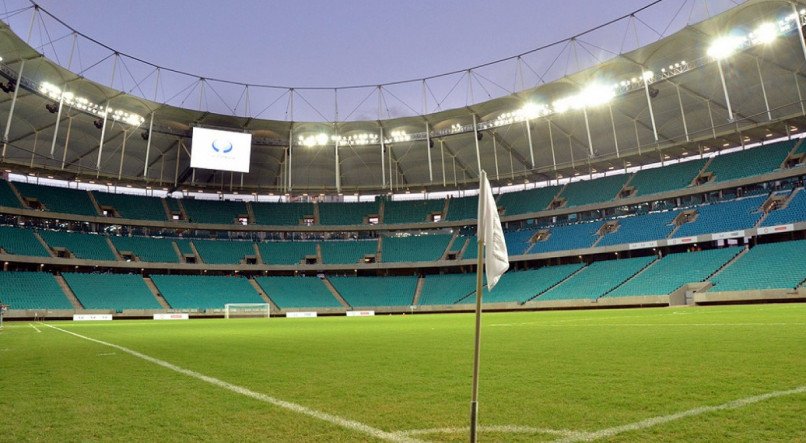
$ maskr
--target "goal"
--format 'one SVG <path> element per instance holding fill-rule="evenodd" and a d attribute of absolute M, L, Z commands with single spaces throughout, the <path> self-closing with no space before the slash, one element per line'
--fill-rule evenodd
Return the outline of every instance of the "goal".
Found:
<path fill-rule="evenodd" d="M 263 303 L 230 303 L 225 305 L 224 309 L 225 313 L 225 318 L 229 319 L 232 318 L 242 318 L 249 317 L 253 318 L 270 317 L 271 308 L 269 304 Z"/>

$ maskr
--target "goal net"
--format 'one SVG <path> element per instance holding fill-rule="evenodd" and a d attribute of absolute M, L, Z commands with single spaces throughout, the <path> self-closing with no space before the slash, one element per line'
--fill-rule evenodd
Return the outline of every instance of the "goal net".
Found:
<path fill-rule="evenodd" d="M 253 318 L 270 317 L 270 305 L 265 303 L 231 303 L 225 305 L 224 309 L 225 313 L 225 318 L 242 318 L 249 317 Z"/>

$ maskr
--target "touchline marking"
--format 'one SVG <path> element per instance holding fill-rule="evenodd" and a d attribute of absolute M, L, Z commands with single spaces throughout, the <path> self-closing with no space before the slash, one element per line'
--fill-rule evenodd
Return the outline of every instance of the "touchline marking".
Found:
<path fill-rule="evenodd" d="M 528 426 L 508 425 L 480 425 L 477 431 L 488 433 L 511 433 L 534 434 L 548 434 L 568 437 L 577 436 L 586 433 L 576 431 L 540 428 L 536 428 Z M 412 430 L 396 432 L 396 434 L 403 436 L 438 434 L 457 434 L 469 432 L 469 426 L 463 427 L 450 427 Z"/>
<path fill-rule="evenodd" d="M 116 349 L 149 362 L 188 376 L 245 396 L 260 401 L 267 403 L 341 427 L 366 434 L 379 439 L 395 442 L 419 442 L 421 441 L 407 436 L 381 430 L 359 422 L 316 410 L 294 403 L 282 400 L 212 377 L 199 373 L 118 345 L 89 337 L 45 323 L 47 327 L 96 343 Z"/>
<path fill-rule="evenodd" d="M 672 421 L 716 411 L 736 409 L 770 399 L 787 396 L 802 394 L 806 393 L 806 386 L 801 386 L 790 390 L 769 392 L 765 394 L 734 400 L 720 405 L 700 407 L 664 416 L 659 416 L 628 424 L 605 429 L 593 432 L 581 433 L 556 440 L 555 443 L 568 443 L 584 441 L 591 441 L 614 436 L 626 432 L 644 429 L 667 423 Z"/>
<path fill-rule="evenodd" d="M 41 333 L 41 329 L 40 331 L 36 326 L 31 323 L 29 323 L 30 326 L 35 330 L 37 331 L 35 332 Z"/>

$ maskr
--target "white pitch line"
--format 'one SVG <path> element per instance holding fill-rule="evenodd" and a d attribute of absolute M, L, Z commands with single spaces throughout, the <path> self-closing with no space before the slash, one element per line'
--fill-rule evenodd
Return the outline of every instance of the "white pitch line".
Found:
<path fill-rule="evenodd" d="M 199 373 L 118 345 L 92 338 L 48 324 L 44 325 L 77 337 L 122 351 L 136 357 L 179 373 L 205 382 L 253 399 L 267 403 L 347 429 L 355 431 L 383 440 L 395 442 L 419 442 L 421 441 L 406 436 L 384 431 L 359 422 L 316 410 L 294 403 L 282 400 L 212 377 Z"/>
<path fill-rule="evenodd" d="M 511 433 L 534 434 L 547 434 L 568 437 L 575 436 L 586 433 L 570 430 L 565 430 L 538 428 L 528 426 L 508 425 L 490 425 L 484 426 L 480 425 L 477 432 L 492 433 Z M 403 436 L 439 434 L 457 434 L 469 432 L 469 426 L 463 427 L 450 427 L 412 430 L 396 432 L 396 434 Z"/>
<path fill-rule="evenodd" d="M 41 329 L 40 331 L 36 326 L 31 323 L 29 323 L 30 326 L 35 330 L 37 331 L 35 332 L 41 333 Z"/>
<path fill-rule="evenodd" d="M 765 394 L 734 400 L 720 405 L 700 407 L 664 416 L 659 416 L 628 424 L 586 433 L 584 432 L 556 440 L 555 443 L 568 443 L 586 441 L 591 441 L 614 436 L 626 432 L 634 431 L 648 428 L 685 418 L 723 410 L 736 409 L 756 403 L 775 398 L 801 394 L 806 394 L 806 386 L 801 386 L 790 390 L 769 392 Z"/>

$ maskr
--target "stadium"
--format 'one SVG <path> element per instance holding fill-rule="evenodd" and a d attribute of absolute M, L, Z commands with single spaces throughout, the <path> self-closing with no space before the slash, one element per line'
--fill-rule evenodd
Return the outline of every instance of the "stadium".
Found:
<path fill-rule="evenodd" d="M 81 33 L 36 3 L 20 0 L 0 14 L 0 122 L 4 122 L 0 182 L 0 367 L 6 423 L 0 440 L 445 441 L 466 440 L 479 255 L 479 182 L 483 170 L 489 176 L 508 252 L 509 268 L 492 290 L 484 289 L 479 439 L 487 441 L 798 441 L 806 439 L 806 190 L 806 38 L 806 3 L 750 0 L 693 18 L 698 1 L 656 2 L 589 31 L 514 57 L 447 74 L 388 84 L 305 89 L 201 77 L 127 55 Z M 685 16 L 673 32 L 655 32 L 644 17 L 660 4 Z M 617 34 L 620 48 L 595 46 L 607 31 Z"/>

